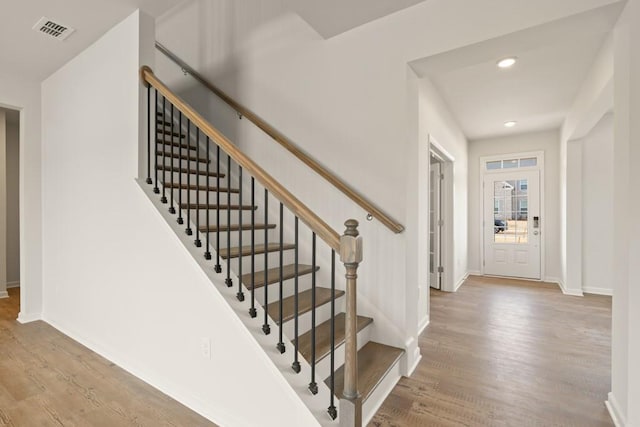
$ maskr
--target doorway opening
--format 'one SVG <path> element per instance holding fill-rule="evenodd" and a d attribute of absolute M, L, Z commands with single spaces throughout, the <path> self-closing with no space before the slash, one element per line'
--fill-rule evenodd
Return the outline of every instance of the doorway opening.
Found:
<path fill-rule="evenodd" d="M 437 153 L 432 150 L 430 154 L 429 177 L 429 277 L 430 288 L 441 290 L 442 286 L 443 261 L 442 256 L 442 228 L 444 224 L 443 215 L 442 190 L 444 177 L 443 170 L 444 160 Z"/>
<path fill-rule="evenodd" d="M 445 150 L 430 135 L 429 162 L 429 204 L 428 213 L 429 235 L 428 263 L 429 267 L 429 287 L 436 289 L 449 292 L 456 291 L 452 275 L 453 262 L 453 170 L 454 158 Z"/>
<path fill-rule="evenodd" d="M 20 223 L 19 200 L 19 189 L 20 113 L 16 110 L 0 107 L 0 238 L 0 298 L 9 298 L 9 289 L 19 287 L 20 281 Z"/>

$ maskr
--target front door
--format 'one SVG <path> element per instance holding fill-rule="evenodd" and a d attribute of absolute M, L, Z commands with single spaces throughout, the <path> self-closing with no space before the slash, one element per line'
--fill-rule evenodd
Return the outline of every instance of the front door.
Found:
<path fill-rule="evenodd" d="M 483 183 L 484 193 L 484 274 L 535 279 L 541 279 L 541 252 L 540 181 L 539 170 L 503 172 L 485 174 Z"/>

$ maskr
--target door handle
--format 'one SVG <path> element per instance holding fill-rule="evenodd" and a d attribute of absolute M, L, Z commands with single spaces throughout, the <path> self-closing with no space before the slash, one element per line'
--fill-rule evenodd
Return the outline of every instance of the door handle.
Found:
<path fill-rule="evenodd" d="M 539 231 L 538 230 L 534 230 L 533 233 L 533 234 L 537 236 L 538 234 L 539 236 Z"/>

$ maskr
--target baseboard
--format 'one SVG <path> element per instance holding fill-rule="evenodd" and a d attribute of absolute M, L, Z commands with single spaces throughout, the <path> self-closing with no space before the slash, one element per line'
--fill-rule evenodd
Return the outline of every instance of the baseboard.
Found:
<path fill-rule="evenodd" d="M 20 282 L 18 281 L 14 281 L 16 282 L 11 282 L 7 283 L 7 289 L 15 288 L 19 288 L 20 286 Z"/>
<path fill-rule="evenodd" d="M 481 271 L 469 270 L 467 276 L 481 276 L 483 275 Z"/>
<path fill-rule="evenodd" d="M 575 290 L 571 289 L 571 290 L 567 289 L 563 281 L 557 278 L 549 277 L 545 277 L 544 281 L 550 283 L 556 283 L 559 287 L 563 294 L 570 296 L 580 296 L 580 297 L 584 296 L 582 290 Z"/>
<path fill-rule="evenodd" d="M 571 296 L 583 297 L 584 295 L 582 291 L 580 290 L 570 290 L 563 288 L 561 288 L 564 295 Z"/>
<path fill-rule="evenodd" d="M 0 291 L 0 299 L 8 298 L 9 296 L 8 292 L 6 291 Z"/>
<path fill-rule="evenodd" d="M 400 374 L 407 377 L 411 376 L 417 367 L 422 357 L 419 345 L 418 344 L 418 338 L 414 337 L 410 337 L 406 342 L 404 347 L 405 349 L 405 355 L 401 358 L 399 362 L 400 368 Z"/>
<path fill-rule="evenodd" d="M 44 321 L 62 333 L 123 369 L 138 379 L 144 382 L 218 425 L 235 425 L 242 426 L 247 425 L 230 413 L 225 413 L 221 410 L 215 414 L 211 413 L 206 404 L 199 399 L 193 396 L 187 390 L 179 390 L 180 388 L 158 375 L 145 371 L 144 368 L 134 367 L 127 359 L 100 345 L 73 332 L 71 328 L 67 328 L 45 317 Z"/>
<path fill-rule="evenodd" d="M 407 375 L 409 378 L 414 373 L 418 366 L 422 358 L 422 355 L 419 355 L 419 356 L 415 358 L 413 365 L 409 368 Z"/>
<path fill-rule="evenodd" d="M 458 290 L 467 279 L 468 278 L 470 273 L 468 272 L 454 285 L 454 289 L 453 292 L 457 292 Z"/>
<path fill-rule="evenodd" d="M 607 401 L 605 401 L 605 405 L 615 426 L 616 427 L 626 427 L 626 420 L 621 411 L 618 404 L 616 399 L 612 392 L 609 392 Z"/>
<path fill-rule="evenodd" d="M 22 324 L 25 324 L 40 320 L 42 320 L 42 314 L 38 313 L 24 313 L 20 312 L 18 316 L 17 321 Z"/>
<path fill-rule="evenodd" d="M 583 287 L 583 291 L 584 293 L 600 295 L 608 296 L 612 296 L 613 294 L 613 290 L 611 289 L 595 287 Z"/>
<path fill-rule="evenodd" d="M 564 286 L 563 281 L 558 278 L 549 276 L 545 276 L 543 281 L 546 282 L 551 283 L 555 283 L 559 285 L 561 289 L 565 287 Z"/>
<path fill-rule="evenodd" d="M 421 335 L 429 324 L 430 322 L 430 317 L 427 315 L 422 321 L 419 326 L 418 335 L 419 336 Z"/>

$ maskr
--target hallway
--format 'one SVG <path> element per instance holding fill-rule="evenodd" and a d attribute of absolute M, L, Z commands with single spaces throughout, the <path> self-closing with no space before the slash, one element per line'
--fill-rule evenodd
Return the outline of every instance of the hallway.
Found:
<path fill-rule="evenodd" d="M 610 390 L 611 318 L 611 297 L 588 295 L 584 297 L 563 296 L 557 285 L 516 280 L 471 276 L 456 294 L 431 290 L 431 322 L 420 338 L 422 359 L 412 378 L 402 378 L 369 426 L 581 426 L 613 426 L 604 404 Z"/>

